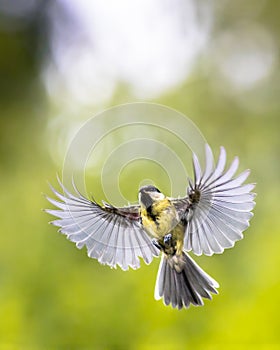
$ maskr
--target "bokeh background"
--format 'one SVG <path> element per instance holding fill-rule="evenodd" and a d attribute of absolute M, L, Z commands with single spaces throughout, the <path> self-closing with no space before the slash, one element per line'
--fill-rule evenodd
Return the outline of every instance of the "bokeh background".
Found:
<path fill-rule="evenodd" d="M 0 2 L 0 171 L 1 190 L 0 299 L 0 349 L 176 349 L 185 348 L 206 349 L 280 349 L 280 279 L 279 160 L 280 138 L 279 24 L 280 2 L 276 0 L 243 1 L 217 0 L 210 1 L 128 0 L 115 1 L 33 0 Z M 56 182 L 55 175 L 62 172 L 64 156 L 74 134 L 87 119 L 110 106 L 135 101 L 155 102 L 166 105 L 183 113 L 193 120 L 217 154 L 218 146 L 224 145 L 230 156 L 240 155 L 241 169 L 252 168 L 250 180 L 257 183 L 257 203 L 254 217 L 244 239 L 222 255 L 196 258 L 197 262 L 221 283 L 220 294 L 200 308 L 178 311 L 153 300 L 153 291 L 159 259 L 136 271 L 111 270 L 88 258 L 84 250 L 80 251 L 48 224 L 50 217 L 40 209 L 49 207 L 41 192 L 51 194 L 46 181 Z M 131 192 L 136 174 L 133 169 L 124 171 L 122 179 L 127 196 L 135 201 L 138 195 Z M 87 185 L 98 200 L 102 200 L 102 189 L 93 182 L 93 174 Z M 137 166 L 137 176 L 150 177 L 145 166 Z M 98 157 L 91 172 L 100 169 Z"/>

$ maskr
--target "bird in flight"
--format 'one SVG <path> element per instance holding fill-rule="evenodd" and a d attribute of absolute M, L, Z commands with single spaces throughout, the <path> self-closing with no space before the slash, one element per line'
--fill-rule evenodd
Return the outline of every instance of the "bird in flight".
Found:
<path fill-rule="evenodd" d="M 203 305 L 203 298 L 212 299 L 212 294 L 217 294 L 218 283 L 198 266 L 187 252 L 191 251 L 196 255 L 222 253 L 224 249 L 233 247 L 235 242 L 243 238 L 242 232 L 248 228 L 254 206 L 255 194 L 251 192 L 255 184 L 243 184 L 251 171 L 247 170 L 235 177 L 239 162 L 237 156 L 226 170 L 226 151 L 222 146 L 216 166 L 214 166 L 214 158 L 210 147 L 206 144 L 205 148 L 206 156 L 205 167 L 201 166 L 197 156 L 193 153 L 194 180 L 189 179 L 186 196 L 182 198 L 169 198 L 152 185 L 141 187 L 138 194 L 139 204 L 122 207 L 116 207 L 104 202 L 102 206 L 93 200 L 86 199 L 77 189 L 73 181 L 74 194 L 67 190 L 59 179 L 61 193 L 51 186 L 56 199 L 45 197 L 58 209 L 48 209 L 44 211 L 58 218 L 50 223 L 61 228 L 58 230 L 67 236 L 70 241 L 75 242 L 78 249 L 86 246 L 89 257 L 97 259 L 99 263 L 108 265 L 113 268 L 119 267 L 126 271 L 129 267 L 137 270 L 140 266 L 140 257 L 144 260 L 146 264 L 150 264 L 154 257 L 161 255 L 161 259 L 155 286 L 155 300 L 163 298 L 164 304 L 180 309 L 192 305 Z"/>

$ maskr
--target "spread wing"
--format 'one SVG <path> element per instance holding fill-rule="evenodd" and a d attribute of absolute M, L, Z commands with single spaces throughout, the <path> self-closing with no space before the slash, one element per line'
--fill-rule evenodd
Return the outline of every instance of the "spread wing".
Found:
<path fill-rule="evenodd" d="M 214 161 L 212 152 L 209 146 L 206 144 L 206 161 L 205 168 L 203 171 L 195 154 L 193 155 L 194 183 L 189 179 L 188 196 L 182 199 L 174 200 L 174 204 L 179 212 L 185 225 L 185 229 L 184 248 L 188 251 L 192 251 L 197 255 L 205 254 L 210 256 L 214 253 L 222 253 L 224 249 L 232 247 L 236 241 L 243 238 L 242 232 L 248 228 L 250 219 L 253 215 L 251 212 L 255 204 L 254 200 L 255 194 L 251 192 L 255 186 L 254 184 L 243 184 L 251 171 L 247 170 L 234 178 L 239 162 L 237 156 L 233 161 L 227 170 L 225 170 L 226 158 L 226 151 L 222 146 L 216 167 L 214 167 Z"/>
<path fill-rule="evenodd" d="M 139 206 L 132 206 L 121 208 L 117 208 L 105 203 L 103 207 L 93 201 L 88 200 L 78 191 L 73 183 L 75 195 L 68 191 L 58 178 L 62 190 L 62 194 L 52 187 L 51 188 L 57 199 L 46 197 L 49 202 L 59 209 L 57 210 L 50 209 L 44 210 L 48 213 L 57 217 L 58 219 L 51 222 L 54 225 L 60 227 L 60 232 L 66 235 L 68 239 L 75 243 L 79 249 L 86 246 L 89 257 L 98 259 L 101 264 L 105 264 L 115 268 L 119 265 L 124 271 L 130 267 L 136 269 L 140 267 L 139 257 L 142 257 L 147 264 L 151 262 L 154 256 L 158 256 L 160 251 L 153 245 L 150 238 L 142 228 L 139 219 Z"/>

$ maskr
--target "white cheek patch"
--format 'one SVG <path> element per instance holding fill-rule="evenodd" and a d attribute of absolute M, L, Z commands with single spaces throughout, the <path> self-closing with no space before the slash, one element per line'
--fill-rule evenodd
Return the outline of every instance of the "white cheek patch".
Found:
<path fill-rule="evenodd" d="M 156 192 L 153 194 L 153 198 L 157 200 L 161 200 L 165 198 L 164 194 Z"/>

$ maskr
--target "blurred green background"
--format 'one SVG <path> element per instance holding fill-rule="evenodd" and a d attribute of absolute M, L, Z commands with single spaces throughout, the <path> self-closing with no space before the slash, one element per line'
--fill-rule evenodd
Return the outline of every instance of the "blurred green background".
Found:
<path fill-rule="evenodd" d="M 167 2 L 100 2 L 48 1 L 4 1 L 0 6 L 0 148 L 1 214 L 0 277 L 0 349 L 178 349 L 182 348 L 209 349 L 280 349 L 279 317 L 280 280 L 279 157 L 280 141 L 279 66 L 280 2 L 276 0 L 248 1 L 211 1 L 206 5 L 203 1 Z M 153 292 L 159 260 L 136 271 L 111 270 L 88 258 L 84 250 L 80 251 L 48 224 L 50 217 L 40 210 L 48 206 L 41 192 L 51 194 L 46 181 L 56 184 L 55 174 L 61 172 L 68 143 L 81 124 L 96 113 L 116 104 L 136 101 L 157 102 L 176 109 L 190 117 L 203 133 L 216 154 L 219 146 L 224 145 L 230 156 L 240 155 L 241 168 L 252 168 L 250 180 L 257 183 L 255 215 L 244 239 L 222 255 L 195 258 L 197 262 L 220 283 L 220 294 L 200 308 L 178 311 L 153 300 Z M 102 199 L 101 189 L 88 182 L 98 201 Z M 125 171 L 122 181 L 130 188 L 134 179 Z M 148 176 L 142 166 L 143 178 Z"/>

